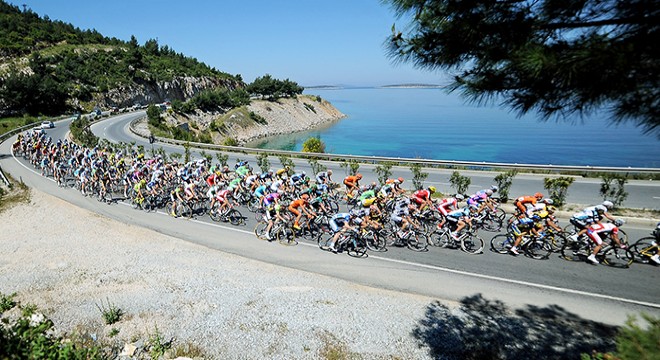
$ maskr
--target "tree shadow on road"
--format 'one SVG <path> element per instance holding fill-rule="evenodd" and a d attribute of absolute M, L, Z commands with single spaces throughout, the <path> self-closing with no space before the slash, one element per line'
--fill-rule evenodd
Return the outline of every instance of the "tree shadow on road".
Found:
<path fill-rule="evenodd" d="M 513 311 L 499 301 L 490 301 L 478 294 L 461 300 L 460 307 L 450 309 L 439 302 L 429 304 L 424 318 L 419 321 L 412 334 L 423 346 L 428 346 L 432 357 L 439 359 L 578 359 L 581 353 L 591 354 L 593 350 L 604 352 L 615 350 L 615 338 L 618 328 L 582 318 L 558 306 L 539 307 L 534 305 L 528 305 L 523 309 Z"/>

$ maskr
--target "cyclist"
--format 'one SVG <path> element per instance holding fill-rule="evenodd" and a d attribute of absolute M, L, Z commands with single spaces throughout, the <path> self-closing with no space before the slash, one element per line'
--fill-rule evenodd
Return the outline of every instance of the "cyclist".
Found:
<path fill-rule="evenodd" d="M 294 229 L 300 230 L 299 222 L 303 215 L 303 213 L 310 217 L 316 216 L 313 212 L 308 210 L 307 207 L 309 204 L 309 195 L 304 193 L 301 197 L 295 200 L 288 205 L 288 210 L 293 213 L 296 217 L 294 221 L 294 226 L 293 224 Z"/>
<path fill-rule="evenodd" d="M 233 192 L 229 189 L 225 189 L 220 191 L 216 194 L 215 200 L 220 204 L 220 208 L 218 210 L 220 215 L 221 214 L 225 214 L 229 209 L 230 205 L 230 200 L 234 205 L 235 206 L 239 206 L 236 202 L 232 200 Z"/>
<path fill-rule="evenodd" d="M 376 199 L 376 194 L 380 191 L 380 187 L 375 187 L 377 188 L 367 190 L 361 193 L 359 197 L 358 196 L 358 201 L 362 206 L 363 207 L 367 207 L 367 208 L 372 204 L 373 204 Z"/>
<path fill-rule="evenodd" d="M 347 197 L 351 198 L 353 197 L 353 193 L 359 186 L 359 182 L 362 178 L 362 174 L 358 173 L 356 175 L 352 176 L 347 176 L 343 181 L 346 187 L 346 193 Z"/>
<path fill-rule="evenodd" d="M 535 204 L 539 201 L 543 199 L 543 193 L 538 192 L 531 196 L 522 196 L 517 198 L 514 202 L 514 204 L 520 212 L 520 216 L 524 216 L 527 214 L 528 208 L 533 208 Z"/>
<path fill-rule="evenodd" d="M 142 188 L 145 188 L 147 183 L 146 179 L 141 179 L 135 184 L 133 188 L 135 193 L 136 194 L 135 199 L 137 203 L 141 203 L 144 199 L 143 193 L 142 192 Z"/>
<path fill-rule="evenodd" d="M 415 191 L 412 195 L 411 200 L 415 202 L 420 210 L 423 210 L 428 207 L 432 208 L 433 203 L 431 198 L 432 194 L 436 192 L 436 188 L 434 186 L 430 186 L 426 189 L 422 189 Z"/>
<path fill-rule="evenodd" d="M 351 226 L 351 223 L 354 223 L 355 217 L 350 213 L 339 213 L 332 216 L 329 220 L 329 225 L 334 234 L 330 241 L 329 248 L 333 253 L 337 253 L 336 243 L 340 236 L 342 234 L 349 230 L 353 231 L 357 230 L 355 226 Z"/>
<path fill-rule="evenodd" d="M 281 222 L 286 222 L 286 220 L 283 216 L 281 212 L 281 207 L 279 204 L 275 204 L 273 206 L 269 206 L 266 210 L 265 217 L 268 223 L 268 224 L 265 230 L 266 236 L 268 240 L 272 240 L 270 232 L 275 224 Z"/>
<path fill-rule="evenodd" d="M 266 209 L 272 205 L 279 204 L 279 200 L 281 196 L 282 195 L 278 192 L 273 192 L 271 193 L 266 195 L 263 199 L 263 205 Z"/>
<path fill-rule="evenodd" d="M 466 206 L 464 208 L 452 211 L 447 214 L 446 219 L 449 224 L 450 234 L 453 239 L 458 240 L 460 231 L 467 225 L 471 225 L 471 220 L 474 212 L 475 214 L 477 209 L 476 207 Z"/>
<path fill-rule="evenodd" d="M 184 200 L 181 196 L 181 193 L 184 192 L 184 187 L 182 184 L 178 184 L 170 193 L 170 198 L 173 203 L 170 214 L 175 217 L 177 216 L 175 210 L 177 207 L 177 200 L 182 202 L 182 204 Z"/>
<path fill-rule="evenodd" d="M 614 242 L 621 248 L 625 249 L 627 246 L 621 243 L 618 237 L 618 227 L 624 223 L 620 220 L 616 220 L 615 223 L 594 223 L 587 227 L 587 234 L 590 239 L 596 243 L 596 245 L 593 250 L 591 254 L 586 258 L 594 264 L 600 264 L 596 256 L 602 247 L 602 243 L 603 239 L 600 234 L 606 235 L 609 234 Z"/>
<path fill-rule="evenodd" d="M 537 215 L 533 215 L 530 217 L 523 216 L 523 217 L 516 218 L 509 224 L 509 228 L 514 236 L 515 240 L 513 246 L 508 250 L 515 255 L 519 255 L 518 248 L 519 245 L 522 240 L 523 235 L 531 235 L 538 236 L 540 227 L 542 226 L 540 222 L 541 218 Z"/>
<path fill-rule="evenodd" d="M 400 238 L 405 234 L 406 230 L 410 224 L 413 224 L 412 219 L 410 214 L 416 210 L 415 204 L 411 202 L 409 198 L 405 197 L 395 203 L 390 219 L 400 228 L 396 235 Z"/>
<path fill-rule="evenodd" d="M 445 224 L 447 215 L 452 211 L 458 210 L 458 202 L 464 200 L 463 195 L 457 193 L 454 197 L 444 198 L 436 205 L 436 209 L 442 214 L 442 219 L 440 223 L 437 224 L 438 228 L 442 228 Z"/>
<path fill-rule="evenodd" d="M 580 230 L 577 234 L 570 236 L 570 240 L 576 241 L 588 231 L 587 227 L 595 223 L 601 223 L 603 216 L 612 221 L 616 221 L 607 211 L 613 207 L 613 203 L 609 201 L 603 201 L 603 204 L 587 207 L 581 212 L 573 215 L 570 222 Z"/>
<path fill-rule="evenodd" d="M 332 170 L 328 170 L 326 171 L 322 171 L 316 174 L 316 183 L 320 185 L 321 184 L 326 184 L 326 185 L 332 182 L 331 178 L 332 172 Z"/>

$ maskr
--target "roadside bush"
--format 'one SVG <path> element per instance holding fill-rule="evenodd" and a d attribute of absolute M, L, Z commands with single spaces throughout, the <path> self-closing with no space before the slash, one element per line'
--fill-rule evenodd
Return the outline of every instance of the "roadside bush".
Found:
<path fill-rule="evenodd" d="M 553 200 L 555 206 L 562 207 L 565 203 L 568 191 L 568 189 L 575 179 L 572 177 L 558 177 L 556 178 L 544 178 L 544 187 L 549 193 L 550 198 Z"/>
<path fill-rule="evenodd" d="M 267 153 L 261 153 L 256 156 L 257 163 L 262 172 L 267 172 L 270 168 L 270 163 L 269 158 Z"/>
<path fill-rule="evenodd" d="M 392 175 L 392 171 L 391 170 L 394 164 L 393 162 L 386 162 L 388 161 L 384 162 L 378 163 L 375 168 L 375 171 L 378 175 L 378 180 L 381 185 L 384 185 L 387 179 Z"/>
<path fill-rule="evenodd" d="M 312 137 L 311 137 L 304 141 L 303 145 L 302 146 L 302 152 L 321 153 L 325 153 L 325 144 L 321 139 L 319 135 L 316 136 Z"/>
<path fill-rule="evenodd" d="M 509 191 L 512 184 L 513 178 L 517 175 L 518 171 L 514 169 L 498 174 L 494 179 L 498 187 L 499 198 L 502 203 L 508 202 L 509 198 Z"/>
<path fill-rule="evenodd" d="M 600 194 L 604 200 L 608 200 L 612 202 L 616 208 L 617 207 L 621 206 L 629 194 L 625 190 L 625 184 L 629 181 L 625 175 L 617 174 L 606 174 L 602 176 L 602 181 L 600 189 Z"/>
<path fill-rule="evenodd" d="M 451 187 L 455 189 L 457 194 L 466 194 L 470 184 L 471 184 L 471 177 L 461 175 L 458 171 L 454 171 L 451 176 L 449 180 Z"/>
<path fill-rule="evenodd" d="M 237 146 L 239 145 L 237 140 L 231 137 L 227 137 L 223 142 L 223 145 L 228 146 Z"/>
<path fill-rule="evenodd" d="M 228 155 L 223 153 L 217 152 L 216 154 L 216 158 L 221 165 L 223 166 L 227 166 L 228 164 L 228 160 L 229 156 Z"/>
<path fill-rule="evenodd" d="M 341 169 L 342 168 L 346 171 L 347 175 L 353 175 L 357 174 L 359 169 L 360 165 L 358 161 L 354 159 L 349 159 L 351 160 L 342 160 L 339 165 Z"/>
<path fill-rule="evenodd" d="M 327 166 L 324 165 L 319 163 L 317 159 L 313 158 L 309 158 L 308 161 L 309 164 L 312 170 L 313 174 L 316 174 L 322 171 L 326 171 L 327 170 Z"/>
<path fill-rule="evenodd" d="M 413 186 L 415 190 L 418 190 L 423 188 L 423 184 L 424 180 L 428 177 L 428 173 L 422 171 L 422 166 L 417 163 L 410 165 L 410 169 L 413 175 L 412 180 Z"/>

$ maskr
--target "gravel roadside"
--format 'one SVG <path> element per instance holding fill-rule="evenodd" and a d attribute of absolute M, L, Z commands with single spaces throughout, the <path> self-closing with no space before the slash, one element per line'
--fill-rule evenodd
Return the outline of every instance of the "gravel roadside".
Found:
<path fill-rule="evenodd" d="M 35 305 L 54 321 L 56 328 L 63 333 L 86 333 L 100 341 L 118 344 L 138 343 L 157 331 L 166 339 L 175 338 L 175 346 L 185 344 L 201 349 L 202 357 L 215 359 L 290 358 L 324 358 L 332 351 L 366 359 L 430 359 L 428 349 L 414 338 L 412 331 L 433 299 L 426 297 L 366 287 L 328 277 L 264 263 L 210 249 L 139 227 L 129 226 L 81 209 L 39 191 L 33 190 L 31 204 L 15 206 L 3 213 L 0 241 L 0 292 L 5 294 L 18 293 L 17 300 Z M 105 325 L 97 305 L 109 302 L 124 311 L 125 315 L 117 324 Z M 120 331 L 116 336 L 109 336 L 113 328 Z"/>

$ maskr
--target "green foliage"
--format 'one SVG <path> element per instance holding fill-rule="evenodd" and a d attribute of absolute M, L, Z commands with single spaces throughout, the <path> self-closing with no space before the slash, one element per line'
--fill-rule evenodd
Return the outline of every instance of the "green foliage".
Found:
<path fill-rule="evenodd" d="M 1 314 L 13 308 L 17 305 L 17 303 L 14 299 L 17 294 L 15 293 L 10 294 L 12 295 L 6 295 L 2 293 L 0 293 L 0 314 Z"/>
<path fill-rule="evenodd" d="M 549 0 L 525 1 L 391 0 L 387 0 L 398 14 L 412 22 L 404 27 L 411 31 L 402 34 L 394 25 L 388 43 L 390 56 L 396 61 L 409 62 L 423 69 L 452 71 L 454 80 L 450 90 L 459 89 L 472 100 L 482 102 L 503 98 L 503 104 L 521 113 L 537 111 L 546 118 L 553 116 L 563 117 L 575 113 L 588 114 L 600 109 L 611 110 L 615 122 L 621 120 L 634 120 L 648 131 L 660 131 L 660 117 L 658 111 L 660 63 L 656 45 L 658 38 L 657 15 L 660 10 L 660 1 L 605 1 L 600 0 L 560 1 Z"/>
<path fill-rule="evenodd" d="M 250 118 L 254 121 L 260 124 L 265 125 L 267 124 L 267 120 L 263 117 L 258 114 L 257 114 L 252 111 L 250 111 L 249 114 Z"/>
<path fill-rule="evenodd" d="M 166 342 L 163 336 L 160 332 L 156 326 L 155 332 L 149 335 L 147 342 L 147 348 L 152 359 L 159 359 L 164 356 L 166 351 L 170 349 L 172 344 L 172 340 Z"/>
<path fill-rule="evenodd" d="M 278 158 L 283 168 L 287 168 L 289 169 L 286 175 L 290 176 L 294 174 L 295 172 L 295 165 L 291 157 L 284 155 L 280 155 L 282 156 L 278 156 Z"/>
<path fill-rule="evenodd" d="M 98 144 L 99 138 L 95 136 L 89 128 L 90 124 L 88 120 L 82 117 L 78 119 L 71 122 L 70 127 L 71 134 L 73 138 L 84 146 L 92 148 Z"/>
<path fill-rule="evenodd" d="M 341 166 L 339 167 L 344 169 L 348 175 L 354 175 L 358 172 L 360 165 L 358 161 L 354 159 L 349 159 L 351 160 L 342 160 L 339 165 Z"/>
<path fill-rule="evenodd" d="M 184 76 L 226 79 L 242 84 L 239 78 L 218 71 L 195 59 L 176 52 L 167 46 L 160 46 L 156 40 L 150 39 L 141 47 L 134 36 L 127 42 L 103 36 L 95 30 L 82 30 L 64 22 L 50 20 L 46 15 L 42 18 L 30 10 L 24 12 L 15 6 L 0 1 L 0 56 L 10 59 L 8 71 L 0 86 L 0 97 L 6 100 L 5 110 L 13 114 L 28 113 L 33 115 L 44 114 L 60 114 L 69 108 L 72 98 L 82 101 L 92 101 L 94 93 L 103 92 L 122 86 L 167 81 Z M 24 72 L 18 59 L 28 56 L 30 72 Z M 235 94 L 234 101 L 245 101 L 247 92 Z"/>
<path fill-rule="evenodd" d="M 184 163 L 186 163 L 190 162 L 191 158 L 191 147 L 188 141 L 183 145 L 184 149 Z"/>
<path fill-rule="evenodd" d="M 223 142 L 223 145 L 228 146 L 238 146 L 239 144 L 237 140 L 235 138 L 231 137 L 227 137 Z"/>
<path fill-rule="evenodd" d="M 302 152 L 323 153 L 325 153 L 325 143 L 321 140 L 320 135 L 316 135 L 318 136 L 311 137 L 305 140 L 302 146 Z"/>
<path fill-rule="evenodd" d="M 494 181 L 497 183 L 499 196 L 501 202 L 504 203 L 508 202 L 509 196 L 509 191 L 512 184 L 513 178 L 517 175 L 518 171 L 513 169 L 501 173 L 494 177 Z"/>
<path fill-rule="evenodd" d="M 603 175 L 600 190 L 600 194 L 604 200 L 608 200 L 612 202 L 616 208 L 617 207 L 621 206 L 629 194 L 625 190 L 625 184 L 629 181 L 625 175 L 610 173 L 606 173 L 608 174 Z"/>
<path fill-rule="evenodd" d="M 660 319 L 644 313 L 640 315 L 646 323 L 645 326 L 638 326 L 636 316 L 629 316 L 624 326 L 620 328 L 616 338 L 616 352 L 601 353 L 595 351 L 591 354 L 581 354 L 581 360 L 607 360 L 611 359 L 622 360 L 657 359 L 660 352 Z"/>
<path fill-rule="evenodd" d="M 99 311 L 100 311 L 105 322 L 105 324 L 110 325 L 115 323 L 119 321 L 123 315 L 123 311 L 118 307 L 110 303 L 109 299 L 106 299 L 107 303 L 107 306 L 103 304 L 103 301 L 101 301 L 101 305 L 97 304 L 96 305 Z"/>
<path fill-rule="evenodd" d="M 204 150 L 202 150 L 201 149 L 200 154 L 202 157 L 202 158 L 206 159 L 207 164 L 211 164 L 212 160 L 212 155 L 208 153 Z"/>
<path fill-rule="evenodd" d="M 305 108 L 308 110 L 314 112 L 312 113 L 316 113 L 315 107 L 312 105 L 307 103 L 303 103 Z"/>
<path fill-rule="evenodd" d="M 544 178 L 544 187 L 549 193 L 550 198 L 553 200 L 555 206 L 560 207 L 564 205 L 566 200 L 568 189 L 573 182 L 574 182 L 575 178 L 571 177 L 557 177 L 555 178 Z"/>
<path fill-rule="evenodd" d="M 309 157 L 308 162 L 312 170 L 312 174 L 316 174 L 320 172 L 325 171 L 327 170 L 327 166 L 320 164 L 316 158 L 310 158 Z"/>
<path fill-rule="evenodd" d="M 256 156 L 257 163 L 262 172 L 267 172 L 270 168 L 270 161 L 267 153 L 261 153 Z"/>
<path fill-rule="evenodd" d="M 392 171 L 391 170 L 394 164 L 393 162 L 389 162 L 385 161 L 385 162 L 378 163 L 375 168 L 375 171 L 378 175 L 378 180 L 381 185 L 384 185 L 387 179 L 392 175 Z"/>
<path fill-rule="evenodd" d="M 271 75 L 267 74 L 262 77 L 257 77 L 254 81 L 246 87 L 246 91 L 251 94 L 262 96 L 263 98 L 277 99 L 281 97 L 293 97 L 300 94 L 304 91 L 304 88 L 299 86 L 298 84 L 288 79 L 282 80 L 274 79 Z"/>
<path fill-rule="evenodd" d="M 455 189 L 457 194 L 466 194 L 469 186 L 471 183 L 471 177 L 461 175 L 458 171 L 454 171 L 451 176 L 449 180 L 451 187 Z"/>
<path fill-rule="evenodd" d="M 221 165 L 223 166 L 227 166 L 228 164 L 228 160 L 229 156 L 226 154 L 219 152 L 216 153 L 216 158 Z"/>
<path fill-rule="evenodd" d="M 162 120 L 163 120 L 161 116 L 161 109 L 153 104 L 150 104 L 147 109 L 147 113 L 148 121 L 149 125 L 153 126 L 157 128 L 162 128 L 163 125 Z"/>
<path fill-rule="evenodd" d="M 428 173 L 422 171 L 422 166 L 419 164 L 415 163 L 410 166 L 410 169 L 413 175 L 412 180 L 413 188 L 416 189 L 422 189 L 424 180 L 428 177 Z"/>
<path fill-rule="evenodd" d="M 182 155 L 181 153 L 170 153 L 170 155 L 169 155 L 171 159 L 176 160 L 177 162 L 181 159 Z"/>
<path fill-rule="evenodd" d="M 53 322 L 42 314 L 37 313 L 34 305 L 20 306 L 23 311 L 21 317 L 14 320 L 2 317 L 2 326 L 0 326 L 0 359 L 104 359 L 101 351 L 97 346 L 85 347 L 69 340 L 65 341 L 60 337 L 54 336 Z M 17 305 L 13 300 L 14 293 L 9 301 L 13 303 L 12 307 Z M 5 299 L 4 294 L 0 299 Z"/>

